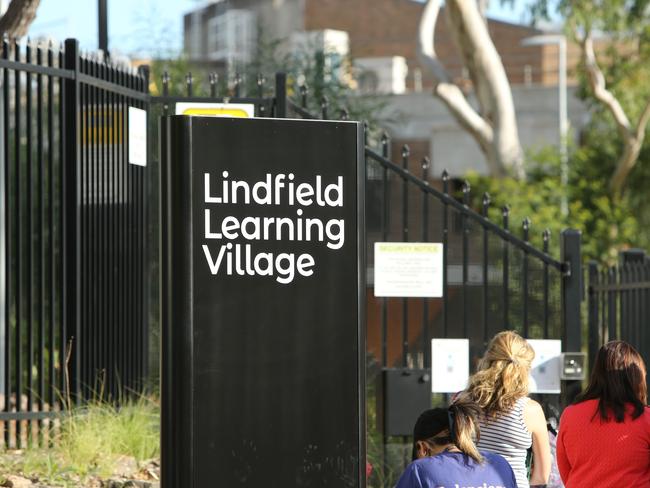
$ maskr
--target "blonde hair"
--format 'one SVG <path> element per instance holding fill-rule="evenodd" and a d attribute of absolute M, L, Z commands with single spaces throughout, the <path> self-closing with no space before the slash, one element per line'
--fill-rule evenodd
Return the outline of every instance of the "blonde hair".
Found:
<path fill-rule="evenodd" d="M 480 406 L 488 417 L 495 417 L 509 411 L 518 399 L 528 394 L 528 379 L 531 365 L 535 355 L 534 351 L 526 340 L 513 331 L 505 331 L 495 335 L 489 344 L 487 350 L 479 363 L 477 372 L 470 377 L 466 395 Z"/>

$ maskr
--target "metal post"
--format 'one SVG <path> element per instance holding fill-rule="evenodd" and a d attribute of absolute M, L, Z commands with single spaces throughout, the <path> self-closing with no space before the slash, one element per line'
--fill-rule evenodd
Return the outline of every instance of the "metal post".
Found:
<path fill-rule="evenodd" d="M 286 73 L 278 72 L 275 77 L 275 118 L 286 118 L 287 97 L 286 86 Z"/>
<path fill-rule="evenodd" d="M 592 260 L 588 265 L 589 286 L 588 291 L 588 355 L 590 369 L 593 365 L 596 354 L 602 342 L 600 335 L 599 316 L 599 296 L 604 298 L 604 294 L 600 295 L 596 288 L 600 284 L 599 279 L 598 266 L 596 262 Z"/>
<path fill-rule="evenodd" d="M 581 231 L 573 229 L 567 229 L 561 232 L 561 261 L 570 266 L 562 280 L 562 298 L 563 352 L 580 352 L 582 348 L 581 321 L 581 303 L 583 295 L 581 247 Z M 563 407 L 571 404 L 579 393 L 581 389 L 581 381 L 565 381 L 562 390 L 562 399 Z"/>
<path fill-rule="evenodd" d="M 107 4 L 107 0 L 98 0 L 98 47 L 103 52 L 106 57 L 108 54 L 108 27 Z"/>
<path fill-rule="evenodd" d="M 567 147 L 568 125 L 567 102 L 567 80 L 566 39 L 563 35 L 558 38 L 558 53 L 559 57 L 558 64 L 558 92 L 559 130 L 560 165 L 562 193 L 561 204 L 561 209 L 562 215 L 568 215 L 568 198 L 567 194 L 568 186 L 568 152 Z"/>
<path fill-rule="evenodd" d="M 67 79 L 64 84 L 65 98 L 65 103 L 62 108 L 64 112 L 65 133 L 64 166 L 64 177 L 67 182 L 63 213 L 65 217 L 65 225 L 63 231 L 65 235 L 65 285 L 67 289 L 67 299 L 64 305 L 66 312 L 66 339 L 67 345 L 72 347 L 67 374 L 69 379 L 70 395 L 75 402 L 80 403 L 80 362 L 82 352 L 80 348 L 81 325 L 79 319 L 81 299 L 79 286 L 80 258 L 78 242 L 80 235 L 80 208 L 81 182 L 78 177 L 81 146 L 78 142 L 79 92 L 79 47 L 77 39 L 65 39 L 64 69 L 73 70 L 75 75 L 73 79 Z"/>
<path fill-rule="evenodd" d="M 0 303 L 0 392 L 5 393 L 5 386 L 7 382 L 7 366 L 6 362 L 7 346 L 7 334 L 10 322 L 9 313 L 9 293 L 7 275 L 7 271 L 10 267 L 9 254 L 7 246 L 7 236 L 11 236 L 11 230 L 8 225 L 11 219 L 8 214 L 9 210 L 9 195 L 8 191 L 9 169 L 9 163 L 7 141 L 4 134 L 8 131 L 8 119 L 7 115 L 8 107 L 5 103 L 5 96 L 1 96 L 0 101 L 0 112 L 2 116 L 0 126 L 0 147 L 4 148 L 1 155 L 0 174 Z M 8 71 L 6 68 L 3 72 L 2 85 L 3 94 L 8 96 L 9 88 Z M 8 53 L 7 48 L 7 39 L 3 43 L 3 58 L 6 59 Z M 8 433 L 8 423 L 4 422 L 1 432 Z M 5 448 L 10 447 L 5 442 Z M 10 398 L 7 394 L 4 398 Z M 10 402 L 5 401 L 6 406 Z"/>

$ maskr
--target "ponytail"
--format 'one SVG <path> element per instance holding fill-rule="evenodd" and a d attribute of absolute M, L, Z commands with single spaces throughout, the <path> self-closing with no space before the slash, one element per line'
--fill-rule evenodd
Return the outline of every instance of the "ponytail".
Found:
<path fill-rule="evenodd" d="M 478 462 L 482 462 L 483 458 L 477 448 L 474 439 L 478 440 L 480 436 L 480 431 L 478 425 L 478 418 L 481 414 L 481 409 L 476 403 L 461 397 L 451 404 L 448 409 L 450 440 L 462 452 Z"/>

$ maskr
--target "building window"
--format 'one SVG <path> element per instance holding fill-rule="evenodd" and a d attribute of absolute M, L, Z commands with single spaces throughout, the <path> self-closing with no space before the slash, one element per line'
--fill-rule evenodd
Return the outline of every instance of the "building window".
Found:
<path fill-rule="evenodd" d="M 229 64 L 250 62 L 254 56 L 257 36 L 256 21 L 254 12 L 238 9 L 231 9 L 210 19 L 208 23 L 207 45 L 208 49 L 208 58 L 215 61 L 225 61 Z"/>
<path fill-rule="evenodd" d="M 201 59 L 203 54 L 202 43 L 202 29 L 201 18 L 202 16 L 200 11 L 191 12 L 191 21 L 189 37 L 188 56 L 191 59 Z"/>

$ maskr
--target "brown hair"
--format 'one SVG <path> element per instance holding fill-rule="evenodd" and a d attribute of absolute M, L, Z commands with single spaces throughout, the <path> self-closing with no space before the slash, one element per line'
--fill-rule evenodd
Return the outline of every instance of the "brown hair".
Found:
<path fill-rule="evenodd" d="M 601 347 L 596 356 L 589 384 L 585 391 L 578 397 L 577 402 L 595 399 L 599 400 L 598 411 L 603 421 L 608 421 L 612 413 L 616 422 L 624 422 L 627 404 L 632 404 L 634 408 L 631 418 L 635 419 L 643 414 L 647 398 L 646 369 L 643 359 L 633 346 L 623 341 L 611 341 Z"/>
<path fill-rule="evenodd" d="M 534 351 L 526 340 L 513 331 L 505 331 L 495 335 L 490 342 L 486 351 L 479 363 L 477 372 L 470 377 L 468 387 L 465 394 L 479 405 L 487 416 L 495 417 L 510 410 L 518 399 L 528 394 L 528 379 L 531 365 L 535 355 Z"/>
<path fill-rule="evenodd" d="M 465 398 L 461 398 L 451 404 L 448 409 L 438 408 L 427 410 L 421 414 L 415 424 L 413 436 L 413 448 L 412 459 L 417 460 L 417 441 L 424 441 L 434 445 L 443 446 L 453 443 L 460 451 L 478 462 L 482 462 L 483 458 L 477 448 L 474 439 L 478 439 L 480 435 L 478 419 L 482 409 L 475 403 Z"/>

